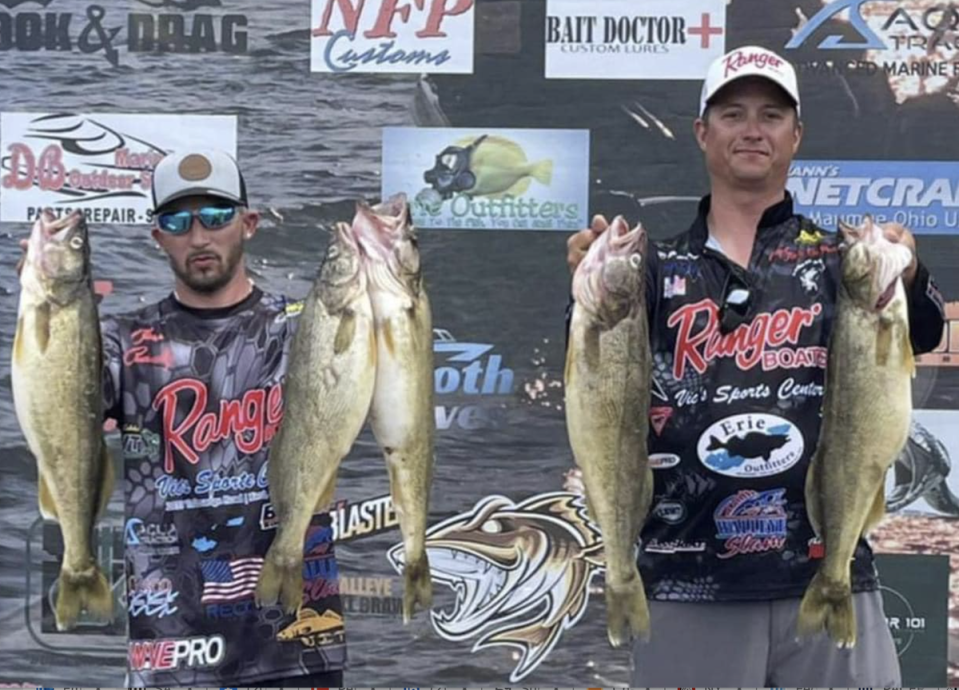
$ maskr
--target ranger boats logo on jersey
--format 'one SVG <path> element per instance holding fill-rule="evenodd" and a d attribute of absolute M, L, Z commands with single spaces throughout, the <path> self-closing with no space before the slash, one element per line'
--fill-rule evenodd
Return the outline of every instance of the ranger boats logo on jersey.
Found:
<path fill-rule="evenodd" d="M 779 416 L 762 413 L 732 415 L 709 426 L 699 439 L 697 448 L 700 462 L 712 471 L 731 477 L 763 477 L 778 474 L 791 468 L 801 459 L 805 447 L 803 435 L 794 424 Z"/>
<path fill-rule="evenodd" d="M 449 587 L 456 593 L 452 609 L 434 609 L 431 613 L 433 626 L 439 636 L 452 642 L 478 637 L 471 651 L 500 646 L 519 649 L 519 658 L 509 680 L 516 683 L 537 668 L 561 639 L 563 632 L 576 624 L 587 608 L 591 578 L 605 568 L 599 531 L 587 518 L 582 498 L 563 491 L 536 495 L 518 503 L 502 496 L 487 496 L 470 511 L 456 516 L 428 529 L 426 543 L 432 579 Z M 402 544 L 389 550 L 388 559 L 399 573 L 404 567 Z"/>
<path fill-rule="evenodd" d="M 739 369 L 747 371 L 761 364 L 763 371 L 812 367 L 824 369 L 826 361 L 826 348 L 821 346 L 796 347 L 805 328 L 812 327 L 822 311 L 822 304 L 816 303 L 809 308 L 796 307 L 757 314 L 751 321 L 724 335 L 719 330 L 719 309 L 712 299 L 704 299 L 678 308 L 668 319 L 667 326 L 677 331 L 672 375 L 678 380 L 683 380 L 688 365 L 700 374 L 705 373 L 710 363 L 718 358 L 733 358 Z"/>

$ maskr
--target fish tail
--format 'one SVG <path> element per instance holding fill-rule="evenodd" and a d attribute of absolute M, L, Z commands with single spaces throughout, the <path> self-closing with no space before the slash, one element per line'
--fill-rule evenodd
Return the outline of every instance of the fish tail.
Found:
<path fill-rule="evenodd" d="M 553 172 L 553 161 L 550 159 L 545 159 L 531 166 L 530 173 L 531 177 L 544 185 L 550 185 L 551 183 Z"/>
<path fill-rule="evenodd" d="M 613 585 L 607 582 L 605 590 L 607 613 L 607 629 L 609 641 L 612 647 L 617 648 L 627 643 L 632 637 L 648 641 L 650 636 L 650 614 L 642 580 L 637 572 L 628 582 L 622 585 Z"/>
<path fill-rule="evenodd" d="M 712 435 L 710 437 L 710 443 L 707 450 L 717 450 L 725 447 L 719 439 L 716 436 Z"/>
<path fill-rule="evenodd" d="M 798 616 L 798 631 L 801 636 L 810 635 L 820 632 L 825 628 L 829 635 L 840 648 L 854 646 L 856 639 L 856 622 L 850 585 L 830 579 L 818 571 L 808 586 L 800 605 Z"/>
<path fill-rule="evenodd" d="M 272 546 L 264 561 L 255 592 L 255 599 L 257 606 L 272 606 L 279 600 L 287 613 L 293 613 L 302 605 L 303 591 L 302 558 L 282 558 L 271 554 Z"/>
<path fill-rule="evenodd" d="M 94 563 L 88 568 L 82 571 L 74 571 L 65 567 L 61 569 L 59 580 L 59 590 L 55 610 L 56 623 L 58 631 L 66 631 L 74 628 L 83 610 L 100 622 L 110 621 L 113 617 L 113 595 L 109 584 L 104 574 Z"/>
<path fill-rule="evenodd" d="M 432 585 L 429 562 L 425 552 L 422 557 L 404 566 L 404 574 L 403 621 L 407 625 L 414 614 L 417 604 L 425 610 L 429 610 L 432 605 Z"/>

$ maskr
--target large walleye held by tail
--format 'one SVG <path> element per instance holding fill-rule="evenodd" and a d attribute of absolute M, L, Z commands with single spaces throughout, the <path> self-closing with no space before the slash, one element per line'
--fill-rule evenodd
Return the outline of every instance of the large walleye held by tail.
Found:
<path fill-rule="evenodd" d="M 277 535 L 266 556 L 256 590 L 257 605 L 273 605 L 279 599 L 288 613 L 297 610 L 303 599 L 303 554 L 305 534 L 313 514 L 327 508 L 333 497 L 337 471 L 342 459 L 349 453 L 366 420 L 372 397 L 376 365 L 372 310 L 358 245 L 348 224 L 337 224 L 324 262 L 303 308 L 293 341 L 285 387 L 285 409 L 283 422 L 271 446 L 268 474 L 270 497 L 278 518 Z"/>
<path fill-rule="evenodd" d="M 57 220 L 47 211 L 33 225 L 21 274 L 21 290 L 12 358 L 12 385 L 17 417 L 30 449 L 37 459 L 39 472 L 39 505 L 43 517 L 60 523 L 65 547 L 54 614 L 59 631 L 73 629 L 83 611 L 102 622 L 113 619 L 113 597 L 108 581 L 98 567 L 92 549 L 92 529 L 109 500 L 113 485 L 113 469 L 103 437 L 102 356 L 100 328 L 90 271 L 90 250 L 87 224 L 78 212 Z"/>
<path fill-rule="evenodd" d="M 605 546 L 607 627 L 610 644 L 618 648 L 632 637 L 649 637 L 649 615 L 644 586 L 636 563 L 636 544 L 651 503 L 653 480 L 647 457 L 648 414 L 650 383 L 650 350 L 645 299 L 645 266 L 646 234 L 640 225 L 631 231 L 623 218 L 619 218 L 594 242 L 577 269 L 573 280 L 574 306 L 571 320 L 565 373 L 566 423 L 575 461 L 582 471 L 590 516 L 599 526 Z"/>
<path fill-rule="evenodd" d="M 880 227 L 868 217 L 860 227 L 839 226 L 843 234 L 842 271 L 835 321 L 829 347 L 821 433 L 807 476 L 805 496 L 810 522 L 825 548 L 825 555 L 800 604 L 798 627 L 801 635 L 826 630 L 839 647 L 854 647 L 857 627 L 851 589 L 851 564 L 858 541 L 882 519 L 885 511 L 884 493 L 885 475 L 907 441 L 912 408 L 911 381 L 914 372 L 905 289 L 900 276 L 912 260 L 909 248 L 886 240 Z"/>
<path fill-rule="evenodd" d="M 429 501 L 433 472 L 435 423 L 433 399 L 433 342 L 431 308 L 422 276 L 419 251 L 405 196 L 398 195 L 373 208 L 359 203 L 353 223 L 353 230 L 363 251 L 375 324 L 377 350 L 375 383 L 370 420 L 374 434 L 385 456 L 390 478 L 391 493 L 403 539 L 404 588 L 403 611 L 404 622 L 409 622 L 417 606 L 429 610 L 432 602 L 432 585 L 425 543 Z"/>

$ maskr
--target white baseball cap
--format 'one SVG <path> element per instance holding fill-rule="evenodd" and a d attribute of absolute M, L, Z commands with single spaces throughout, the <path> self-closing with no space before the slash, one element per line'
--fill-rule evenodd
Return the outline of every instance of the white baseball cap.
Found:
<path fill-rule="evenodd" d="M 158 210 L 171 201 L 188 196 L 205 195 L 221 198 L 242 205 L 248 205 L 245 182 L 235 159 L 224 151 L 209 149 L 191 149 L 185 151 L 170 153 L 159 162 L 154 170 L 152 186 L 154 209 Z"/>
<path fill-rule="evenodd" d="M 768 79 L 782 88 L 795 104 L 798 116 L 800 109 L 800 101 L 796 73 L 792 65 L 786 60 L 770 50 L 757 46 L 744 46 L 731 51 L 713 61 L 709 68 L 702 88 L 700 100 L 700 117 L 704 114 L 709 101 L 722 88 L 733 81 L 744 77 L 755 76 Z"/>

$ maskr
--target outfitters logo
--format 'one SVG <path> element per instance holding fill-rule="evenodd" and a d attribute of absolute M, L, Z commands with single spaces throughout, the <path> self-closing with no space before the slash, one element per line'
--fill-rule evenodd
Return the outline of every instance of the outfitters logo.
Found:
<path fill-rule="evenodd" d="M 104 58 L 115 67 L 120 65 L 119 45 L 123 44 L 120 34 L 125 30 L 125 43 L 128 53 L 213 53 L 242 54 L 247 52 L 247 16 L 240 14 L 183 14 L 204 7 L 220 7 L 220 0 L 138 0 L 146 8 L 179 10 L 175 13 L 159 13 L 132 12 L 125 15 L 111 14 L 100 4 L 90 4 L 82 17 L 72 12 L 57 12 L 15 11 L 29 0 L 3 0 L 0 4 L 7 8 L 8 12 L 0 12 L 0 51 L 36 52 L 41 51 L 68 52 L 76 49 L 85 54 L 102 53 Z M 45 9 L 53 0 L 37 0 Z"/>
<path fill-rule="evenodd" d="M 225 640 L 221 635 L 208 637 L 196 637 L 181 639 L 166 639 L 130 641 L 128 647 L 128 662 L 131 670 L 175 671 L 181 669 L 195 669 L 215 667 L 225 658 Z"/>
<path fill-rule="evenodd" d="M 666 325 L 677 330 L 673 369 L 674 379 L 683 380 L 688 365 L 700 374 L 705 373 L 710 363 L 717 358 L 734 358 L 738 368 L 746 372 L 761 363 L 764 371 L 805 367 L 826 368 L 826 348 L 817 346 L 793 348 L 781 346 L 797 344 L 804 329 L 812 326 L 822 311 L 822 305 L 817 303 L 808 308 L 797 307 L 757 314 L 750 323 L 744 324 L 724 336 L 719 330 L 719 309 L 711 299 L 705 299 L 698 302 L 681 306 L 670 317 Z"/>
<path fill-rule="evenodd" d="M 742 490 L 723 500 L 714 512 L 714 518 L 717 529 L 716 539 L 725 540 L 725 551 L 717 554 L 717 558 L 726 559 L 743 554 L 749 554 L 780 550 L 785 546 L 787 531 L 787 514 L 785 510 L 785 489 L 774 489 L 760 492 L 753 490 Z"/>
<path fill-rule="evenodd" d="M 478 637 L 472 651 L 500 646 L 518 649 L 520 657 L 509 679 L 516 683 L 534 670 L 554 648 L 564 632 L 576 624 L 587 608 L 590 580 L 605 567 L 599 530 L 589 521 L 581 498 L 565 492 L 539 494 L 517 504 L 504 496 L 489 496 L 480 501 L 471 511 L 453 517 L 428 529 L 426 543 L 432 579 L 451 588 L 457 597 L 451 610 L 431 612 L 433 627 L 444 640 L 457 641 Z M 403 545 L 397 545 L 386 554 L 397 572 L 404 571 Z"/>
<path fill-rule="evenodd" d="M 164 463 L 165 472 L 169 474 L 174 471 L 174 449 L 189 463 L 196 465 L 199 461 L 199 455 L 212 445 L 232 435 L 239 452 L 249 455 L 256 454 L 272 440 L 278 430 L 283 412 L 282 385 L 277 384 L 267 389 L 248 390 L 241 399 L 221 401 L 219 412 L 206 412 L 209 390 L 204 382 L 194 379 L 179 379 L 165 386 L 158 392 L 153 402 L 153 409 L 163 413 Z M 192 396 L 194 402 L 180 424 L 175 423 L 182 396 Z"/>
<path fill-rule="evenodd" d="M 731 477 L 763 477 L 782 473 L 795 465 L 801 459 L 805 447 L 803 436 L 797 427 L 784 418 L 769 414 L 737 414 L 719 421 L 708 427 L 699 440 L 697 448 L 701 463 L 714 472 Z"/>

